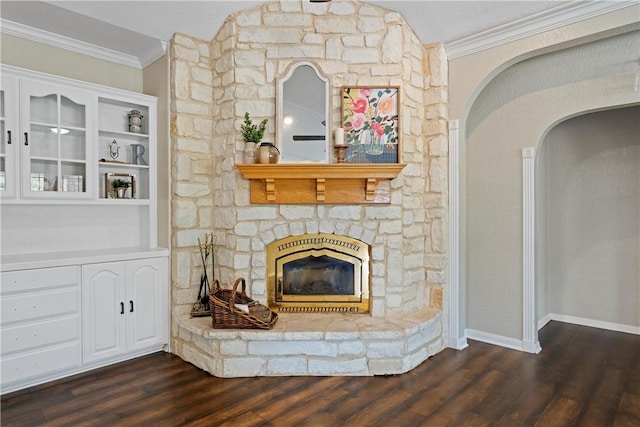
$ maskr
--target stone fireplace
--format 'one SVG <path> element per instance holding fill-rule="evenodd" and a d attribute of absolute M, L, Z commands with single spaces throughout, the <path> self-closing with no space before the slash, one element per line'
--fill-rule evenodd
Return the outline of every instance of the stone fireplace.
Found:
<path fill-rule="evenodd" d="M 203 41 L 177 33 L 171 43 L 172 207 L 172 352 L 217 376 L 294 375 L 380 375 L 406 372 L 443 348 L 447 325 L 442 312 L 443 289 L 446 285 L 447 151 L 446 57 L 442 46 L 423 46 L 399 14 L 355 1 L 344 0 L 335 2 L 273 1 L 230 17 L 212 41 Z M 298 204 L 294 201 L 251 203 L 250 181 L 236 167 L 242 160 L 242 139 L 239 131 L 245 110 L 257 119 L 269 118 L 266 140 L 274 141 L 275 93 L 278 78 L 294 61 L 311 59 L 330 80 L 330 128 L 340 124 L 340 87 L 346 85 L 398 86 L 401 92 L 400 125 L 401 173 L 386 183 L 384 204 L 370 204 L 368 200 L 336 203 L 317 197 L 317 203 Z M 239 277 L 246 277 L 249 296 L 269 305 L 268 247 L 286 239 L 309 235 L 343 236 L 364 243 L 369 254 L 368 269 L 354 267 L 353 278 L 368 276 L 368 285 L 357 288 L 344 283 L 329 292 L 361 301 L 357 312 L 301 312 L 282 310 L 273 330 L 213 330 L 210 319 L 188 317 L 197 292 L 201 271 L 196 240 L 213 231 L 216 240 L 215 277 L 227 288 Z M 289 302 L 305 298 L 325 289 L 329 277 L 346 277 L 351 271 L 341 263 L 330 272 L 325 271 L 315 284 L 287 289 Z M 312 248 L 310 258 L 291 259 L 289 275 L 295 279 L 300 263 L 313 265 L 312 270 L 321 271 L 330 252 Z M 369 180 L 365 191 L 375 199 L 375 181 Z"/>
<path fill-rule="evenodd" d="M 369 253 L 369 245 L 356 239 L 344 236 L 322 233 L 293 236 L 273 242 L 267 246 L 267 303 L 271 309 L 281 312 L 340 312 L 369 313 L 369 278 L 370 274 Z"/>

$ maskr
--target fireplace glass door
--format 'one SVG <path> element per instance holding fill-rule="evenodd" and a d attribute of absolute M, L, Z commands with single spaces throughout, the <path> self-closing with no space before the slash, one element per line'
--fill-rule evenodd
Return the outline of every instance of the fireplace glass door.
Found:
<path fill-rule="evenodd" d="M 317 256 L 310 256 L 283 263 L 283 279 L 279 286 L 278 292 L 281 298 L 288 296 L 307 296 L 311 297 L 319 295 L 354 295 L 354 264 L 325 255 Z"/>

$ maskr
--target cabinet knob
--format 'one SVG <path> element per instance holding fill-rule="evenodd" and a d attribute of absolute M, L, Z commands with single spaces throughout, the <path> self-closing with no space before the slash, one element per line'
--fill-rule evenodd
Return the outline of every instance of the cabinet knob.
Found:
<path fill-rule="evenodd" d="M 130 309 L 129 312 L 133 312 L 134 310 L 134 305 L 132 300 L 129 301 L 130 305 Z"/>
<path fill-rule="evenodd" d="M 26 132 L 24 133 L 25 139 L 24 145 L 27 146 L 29 145 L 28 140 L 28 132 Z"/>
<path fill-rule="evenodd" d="M 121 310 L 120 314 L 124 314 L 124 302 L 120 302 Z"/>
<path fill-rule="evenodd" d="M 7 132 L 8 137 L 7 142 L 8 144 L 12 144 L 12 141 L 11 132 L 9 129 Z"/>

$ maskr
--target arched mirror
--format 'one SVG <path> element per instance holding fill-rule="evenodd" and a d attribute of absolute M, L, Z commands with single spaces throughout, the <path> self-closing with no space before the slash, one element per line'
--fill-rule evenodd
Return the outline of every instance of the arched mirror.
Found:
<path fill-rule="evenodd" d="M 302 61 L 292 65 L 285 76 L 280 79 L 278 85 L 276 127 L 278 146 L 281 153 L 281 162 L 295 163 L 316 162 L 323 162 L 328 163 L 330 135 L 329 124 L 329 85 L 328 80 L 312 62 Z"/>

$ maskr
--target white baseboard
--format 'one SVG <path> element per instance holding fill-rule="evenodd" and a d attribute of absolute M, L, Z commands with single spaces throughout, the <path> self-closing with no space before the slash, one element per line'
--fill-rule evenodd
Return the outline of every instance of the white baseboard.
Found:
<path fill-rule="evenodd" d="M 627 325 L 591 319 L 552 313 L 544 317 L 549 317 L 549 320 L 557 321 L 602 329 L 638 335 L 640 335 L 640 326 Z M 540 325 L 540 320 L 538 324 Z"/>
<path fill-rule="evenodd" d="M 524 344 L 522 340 L 501 336 L 471 329 L 466 329 L 465 332 L 468 339 L 479 341 L 486 343 L 508 348 L 520 351 L 525 351 Z"/>
<path fill-rule="evenodd" d="M 467 338 L 465 337 L 460 338 L 456 339 L 455 337 L 451 337 L 449 338 L 448 347 L 451 348 L 458 350 L 462 350 L 469 346 L 468 345 Z"/>
<path fill-rule="evenodd" d="M 551 321 L 557 321 L 619 332 L 640 335 L 640 326 L 636 326 L 620 324 L 553 313 L 549 313 L 539 319 L 537 325 L 539 330 Z M 535 354 L 540 352 L 541 348 L 538 342 L 526 342 L 522 340 L 502 336 L 471 329 L 465 329 L 466 338 L 459 341 L 460 342 L 464 341 L 466 347 L 466 339 L 474 340 L 516 350 Z M 457 348 L 451 338 L 449 342 L 449 347 Z"/>
<path fill-rule="evenodd" d="M 552 314 L 548 313 L 547 314 L 542 317 L 543 318 L 538 319 L 537 326 L 538 330 L 542 329 L 545 326 L 552 320 Z"/>

